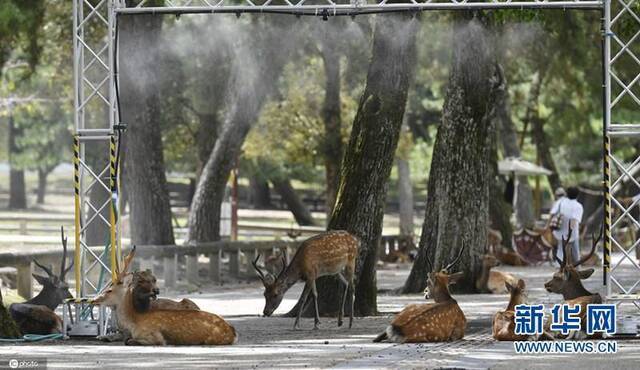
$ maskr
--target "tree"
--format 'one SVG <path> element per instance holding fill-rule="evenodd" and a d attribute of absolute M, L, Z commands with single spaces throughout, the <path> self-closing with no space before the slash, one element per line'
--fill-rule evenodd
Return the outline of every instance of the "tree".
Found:
<path fill-rule="evenodd" d="M 235 63 L 231 82 L 234 89 L 220 133 L 204 167 L 196 188 L 189 215 L 189 225 L 188 240 L 201 242 L 218 240 L 220 236 L 219 224 L 220 220 L 220 209 L 229 175 L 235 164 L 240 153 L 242 145 L 250 129 L 257 120 L 263 105 L 275 87 L 293 45 L 291 32 L 280 24 L 284 19 L 280 16 L 269 16 L 268 21 L 255 23 L 256 28 L 251 39 L 252 51 L 259 53 L 260 58 L 256 55 L 251 55 L 249 50 L 239 50 L 243 54 L 240 58 L 244 63 Z"/>
<path fill-rule="evenodd" d="M 396 155 L 396 165 L 398 177 L 398 189 L 400 234 L 403 238 L 413 241 L 414 231 L 414 226 L 413 191 L 412 187 L 410 166 L 409 161 L 410 151 L 412 147 L 412 137 L 407 125 L 403 124 L 400 141 Z"/>
<path fill-rule="evenodd" d="M 416 35 L 419 22 L 408 13 L 377 15 L 373 39 L 372 56 L 367 75 L 365 88 L 361 97 L 344 157 L 337 200 L 328 226 L 330 230 L 346 230 L 359 237 L 361 242 L 356 265 L 356 290 L 355 310 L 358 315 L 371 315 L 377 313 L 376 261 L 382 226 L 388 179 L 393 165 L 409 89 L 412 80 L 415 61 Z M 317 281 L 319 296 L 318 301 L 321 314 L 334 315 L 338 312 L 342 295 L 342 285 L 335 277 L 325 277 Z"/>
<path fill-rule="evenodd" d="M 436 271 L 442 268 L 458 254 L 461 247 L 466 247 L 457 268 L 466 275 L 460 285 L 462 291 L 474 291 L 474 282 L 480 271 L 482 255 L 486 241 L 489 210 L 490 141 L 493 137 L 492 111 L 495 97 L 496 63 L 491 38 L 484 24 L 485 20 L 479 12 L 456 14 L 452 43 L 452 64 L 444 104 L 442 121 L 436 137 L 428 184 L 426 209 L 418 255 L 403 289 L 404 293 L 414 293 L 422 291 L 426 285 L 427 267 L 426 258 L 428 253 Z"/>
<path fill-rule="evenodd" d="M 141 243 L 159 245 L 167 245 L 176 244 L 173 233 L 169 194 L 166 180 L 161 131 L 159 123 L 161 117 L 159 80 L 162 72 L 160 65 L 161 61 L 158 52 L 158 45 L 162 27 L 162 16 L 152 15 L 120 16 L 120 94 L 122 121 L 128 125 L 127 133 L 126 178 L 131 212 L 130 218 L 132 243 Z"/>

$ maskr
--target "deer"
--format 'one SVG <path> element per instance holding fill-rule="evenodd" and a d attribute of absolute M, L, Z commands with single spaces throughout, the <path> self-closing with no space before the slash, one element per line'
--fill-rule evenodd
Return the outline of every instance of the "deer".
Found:
<path fill-rule="evenodd" d="M 452 268 L 457 264 L 464 250 L 464 244 L 457 257 L 440 272 L 428 272 L 427 286 L 425 290 L 425 299 L 433 298 L 436 303 L 411 304 L 404 308 L 394 319 L 384 332 L 378 335 L 372 342 L 390 341 L 400 343 L 439 342 L 458 340 L 464 337 L 466 325 L 466 319 L 456 300 L 451 297 L 448 286 L 460 280 L 463 276 L 463 272 L 451 273 Z M 432 271 L 433 267 L 427 253 L 427 268 Z"/>
<path fill-rule="evenodd" d="M 118 319 L 118 325 L 129 333 L 130 337 L 125 340 L 126 345 L 228 345 L 236 343 L 237 337 L 235 329 L 219 316 L 208 312 L 197 310 L 175 310 L 157 309 L 139 312 L 135 308 L 132 288 L 133 276 L 126 273 L 135 253 L 135 246 L 125 259 L 123 268 L 117 275 L 115 282 L 106 290 L 91 302 L 96 305 L 103 305 L 115 308 Z M 148 300 L 154 299 L 152 295 L 147 295 Z"/>
<path fill-rule="evenodd" d="M 502 241 L 503 239 L 501 233 L 497 230 L 489 228 L 487 234 L 487 244 L 485 249 L 487 253 L 491 254 L 497 258 L 499 262 L 506 265 L 517 266 L 523 266 L 528 265 L 518 254 L 511 250 L 502 247 Z"/>
<path fill-rule="evenodd" d="M 513 286 L 517 284 L 518 280 L 513 275 L 503 272 L 491 270 L 494 267 L 500 264 L 496 257 L 485 253 L 482 258 L 482 269 L 480 275 L 475 283 L 476 289 L 480 292 L 484 293 L 501 294 L 509 292 L 504 283 L 508 283 Z"/>
<path fill-rule="evenodd" d="M 323 276 L 336 275 L 345 287 L 338 317 L 338 327 L 343 326 L 344 308 L 348 295 L 350 299 L 350 309 L 349 328 L 352 328 L 354 305 L 354 277 L 356 260 L 360 243 L 358 238 L 346 231 L 340 230 L 332 230 L 314 236 L 302 242 L 288 266 L 285 257 L 283 257 L 283 266 L 278 276 L 268 273 L 264 273 L 257 265 L 260 254 L 255 259 L 252 264 L 264 286 L 265 306 L 263 312 L 264 316 L 269 317 L 279 306 L 286 292 L 296 283 L 300 280 L 305 281 L 305 286 L 301 296 L 301 304 L 294 323 L 294 330 L 299 328 L 300 317 L 310 294 L 312 295 L 315 307 L 314 330 L 318 330 L 319 318 L 316 279 Z"/>
<path fill-rule="evenodd" d="M 61 234 L 63 253 L 59 275 L 57 275 L 49 268 L 39 263 L 36 259 L 32 259 L 34 263 L 48 275 L 46 276 L 32 274 L 36 281 L 44 286 L 38 295 L 22 303 L 14 303 L 9 306 L 9 311 L 12 317 L 18 325 L 21 331 L 26 334 L 56 334 L 62 332 L 62 320 L 54 311 L 65 299 L 72 298 L 68 285 L 65 280 L 67 274 L 73 266 L 73 262 L 66 268 L 67 250 L 67 239 L 64 233 L 64 228 L 61 226 Z"/>
<path fill-rule="evenodd" d="M 497 312 L 493 317 L 492 330 L 492 334 L 493 338 L 499 341 L 515 341 L 526 340 L 530 337 L 526 335 L 521 335 L 515 334 L 515 306 L 526 303 L 525 282 L 519 278 L 516 284 L 512 284 L 506 280 L 504 283 L 507 290 L 510 294 L 510 299 L 508 304 L 506 310 Z"/>
<path fill-rule="evenodd" d="M 133 304 L 137 311 L 142 312 L 149 310 L 161 309 L 166 310 L 199 310 L 200 308 L 190 299 L 184 298 L 180 301 L 176 301 L 166 298 L 158 298 L 159 290 L 156 284 L 157 280 L 149 269 L 144 271 L 137 271 L 132 274 L 131 281 L 133 297 Z"/>
<path fill-rule="evenodd" d="M 553 257 L 560 266 L 558 271 L 554 273 L 551 279 L 545 283 L 545 289 L 551 293 L 562 294 L 564 303 L 572 306 L 577 305 L 581 306 L 580 314 L 582 323 L 582 328 L 586 328 L 586 312 L 588 304 L 598 304 L 602 303 L 602 297 L 597 293 L 593 293 L 584 288 L 581 281 L 590 277 L 595 272 L 593 268 L 578 270 L 577 268 L 594 255 L 598 243 L 602 237 L 602 228 L 598 237 L 592 236 L 592 246 L 590 252 L 574 263 L 572 260 L 572 254 L 568 247 L 570 236 L 573 232 L 570 226 L 567 239 L 562 238 L 563 258 L 564 259 L 560 260 L 554 250 Z M 583 331 L 568 334 L 570 339 L 583 339 L 587 334 Z"/>

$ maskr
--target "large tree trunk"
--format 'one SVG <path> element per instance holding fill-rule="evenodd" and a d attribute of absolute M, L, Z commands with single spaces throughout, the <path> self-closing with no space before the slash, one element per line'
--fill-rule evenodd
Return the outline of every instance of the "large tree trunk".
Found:
<path fill-rule="evenodd" d="M 161 62 L 157 53 L 162 24 L 162 17 L 157 15 L 138 15 L 134 16 L 121 16 L 120 21 L 120 46 L 121 50 L 120 73 L 121 103 L 122 121 L 128 124 L 127 136 L 126 177 L 131 212 L 130 221 L 132 243 L 163 245 L 175 244 L 169 195 L 165 171 L 161 131 L 159 124 L 161 112 L 159 80 L 162 74 Z"/>
<path fill-rule="evenodd" d="M 290 180 L 286 178 L 275 178 L 271 180 L 275 191 L 279 194 L 289 210 L 290 210 L 298 224 L 304 226 L 314 225 L 315 222 L 311 214 L 291 184 Z"/>
<path fill-rule="evenodd" d="M 464 280 L 457 284 L 461 291 L 471 292 L 475 290 L 474 282 L 479 275 L 481 267 L 481 255 L 486 244 L 489 209 L 490 161 L 490 141 L 494 132 L 492 121 L 497 67 L 490 35 L 476 15 L 469 20 L 469 13 L 458 14 L 455 24 L 452 47 L 453 53 L 449 82 L 445 97 L 442 122 L 437 132 L 429 178 L 425 217 L 419 247 L 419 253 L 403 289 L 405 293 L 420 293 L 425 287 L 428 270 L 426 260 L 428 254 L 435 270 L 441 269 L 455 258 L 461 247 L 465 248 L 461 258 L 454 270 L 464 272 Z"/>
<path fill-rule="evenodd" d="M 242 63 L 234 63 L 232 86 L 235 88 L 234 97 L 230 100 L 232 105 L 226 115 L 223 127 L 202 171 L 190 209 L 188 240 L 202 242 L 220 240 L 220 207 L 224 196 L 224 192 L 230 173 L 240 153 L 242 145 L 251 127 L 257 120 L 261 109 L 269 94 L 275 86 L 290 52 L 292 45 L 291 34 L 287 28 L 280 26 L 275 22 L 266 22 L 259 25 L 255 33 L 254 44 L 260 55 L 253 56 L 241 55 Z M 290 18 L 283 16 L 270 15 L 268 20 L 288 22 Z M 246 68 L 245 63 L 256 63 L 254 73 L 249 73 L 253 67 Z"/>
<path fill-rule="evenodd" d="M 408 90 L 412 81 L 416 49 L 415 39 L 419 22 L 405 13 L 377 15 L 373 42 L 371 62 L 368 71 L 365 89 L 361 98 L 343 163 L 341 180 L 334 211 L 328 225 L 331 230 L 341 229 L 349 231 L 360 238 L 361 242 L 356 268 L 356 291 L 355 310 L 357 315 L 372 315 L 377 313 L 376 262 L 382 227 L 388 180 L 393 164 L 405 108 Z M 334 315 L 338 313 L 344 286 L 334 277 L 325 277 L 318 280 L 319 308 L 322 315 Z M 291 312 L 297 312 L 298 304 Z"/>
<path fill-rule="evenodd" d="M 340 168 L 343 152 L 343 148 L 341 134 L 341 111 L 340 88 L 340 55 L 337 49 L 337 43 L 335 32 L 326 32 L 325 37 L 322 41 L 321 51 L 323 60 L 325 75 L 325 96 L 322 111 L 322 116 L 324 123 L 324 140 L 323 144 L 326 182 L 326 211 L 328 220 L 333 210 L 335 204 L 340 178 Z"/>
<path fill-rule="evenodd" d="M 255 209 L 268 209 L 272 208 L 270 190 L 268 182 L 261 175 L 254 173 L 249 177 L 250 196 L 252 207 Z"/>
<path fill-rule="evenodd" d="M 503 152 L 505 157 L 521 157 L 521 151 L 518 142 L 518 137 L 511 116 L 511 110 L 509 101 L 508 82 L 504 74 L 501 69 L 502 83 L 497 92 L 496 100 L 496 127 Z M 523 227 L 532 228 L 534 224 L 535 220 L 533 208 L 533 195 L 526 176 L 518 176 L 515 183 L 515 198 L 516 200 L 514 205 L 517 227 Z M 503 235 L 503 240 L 507 241 L 511 239 L 511 235 Z M 492 195 L 492 201 L 496 200 Z M 500 197 L 501 201 L 504 198 Z"/>
<path fill-rule="evenodd" d="M 9 125 L 8 129 L 9 143 L 8 142 L 9 150 L 10 176 L 9 187 L 9 209 L 27 209 L 27 204 L 26 191 L 24 170 L 18 166 L 17 167 L 15 156 L 19 154 L 20 150 L 15 139 L 21 134 L 21 130 L 16 126 L 12 112 L 9 112 Z"/>

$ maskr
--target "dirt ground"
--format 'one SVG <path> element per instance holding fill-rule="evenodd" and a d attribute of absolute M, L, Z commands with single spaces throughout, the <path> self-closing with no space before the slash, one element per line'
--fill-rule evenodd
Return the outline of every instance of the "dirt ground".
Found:
<path fill-rule="evenodd" d="M 490 335 L 491 318 L 496 311 L 506 307 L 508 295 L 456 295 L 468 322 L 465 338 L 456 342 L 437 344 L 406 344 L 372 343 L 373 337 L 386 327 L 392 316 L 408 303 L 424 302 L 421 295 L 397 295 L 388 293 L 401 286 L 408 273 L 408 267 L 388 267 L 378 272 L 379 287 L 382 292 L 378 301 L 380 316 L 355 319 L 352 330 L 336 327 L 336 318 L 323 318 L 320 330 L 312 330 L 312 319 L 303 319 L 301 330 L 292 330 L 293 319 L 278 317 L 265 318 L 260 316 L 264 300 L 259 282 L 221 286 L 206 286 L 196 293 L 167 292 L 166 297 L 190 297 L 204 309 L 224 316 L 236 329 L 239 334 L 238 345 L 223 347 L 135 347 L 114 343 L 110 344 L 84 339 L 27 344 L 0 344 L 0 367 L 6 366 L 8 359 L 46 359 L 49 368 L 75 368 L 104 367 L 121 369 L 138 367 L 179 369 L 196 367 L 213 368 L 432 368 L 506 369 L 561 368 L 601 369 L 607 367 L 614 369 L 640 369 L 640 340 L 618 340 L 618 353 L 609 355 L 516 355 L 512 342 L 495 342 Z M 531 268 L 498 268 L 524 278 L 528 286 L 530 302 L 550 304 L 560 302 L 560 296 L 548 294 L 543 288 L 543 282 L 551 276 L 553 269 L 548 266 Z M 294 304 L 301 291 L 300 283 L 289 292 L 276 314 L 287 312 Z M 589 290 L 602 292 L 601 268 L 597 268 L 595 274 L 585 284 Z M 638 311 L 633 305 L 622 306 L 617 316 L 628 315 L 637 319 Z M 640 278 L 631 268 L 625 268 L 623 280 L 633 281 Z"/>

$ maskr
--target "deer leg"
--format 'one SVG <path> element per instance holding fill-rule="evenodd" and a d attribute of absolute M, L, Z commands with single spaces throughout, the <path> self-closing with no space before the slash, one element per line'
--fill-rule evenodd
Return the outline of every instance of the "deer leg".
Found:
<path fill-rule="evenodd" d="M 342 326 L 343 322 L 344 310 L 344 306 L 346 302 L 347 295 L 349 291 L 349 283 L 341 273 L 336 274 L 338 277 L 342 282 L 345 286 L 345 287 L 342 299 L 338 318 L 338 327 Z"/>
<path fill-rule="evenodd" d="M 301 302 L 299 310 L 297 314 L 296 319 L 294 323 L 294 330 L 299 328 L 299 322 L 301 315 L 305 308 L 308 297 L 310 290 L 309 283 L 306 283 L 301 296 Z"/>
<path fill-rule="evenodd" d="M 315 280 L 311 280 L 310 283 L 311 291 L 313 295 L 313 297 L 315 308 L 314 331 L 318 329 L 318 325 L 320 322 L 319 316 L 318 301 L 318 297 L 317 290 L 315 282 Z"/>

